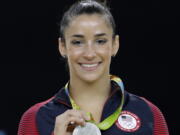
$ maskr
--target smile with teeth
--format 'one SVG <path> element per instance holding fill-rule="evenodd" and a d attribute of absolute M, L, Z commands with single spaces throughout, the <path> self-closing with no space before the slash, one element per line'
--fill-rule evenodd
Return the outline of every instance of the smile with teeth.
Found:
<path fill-rule="evenodd" d="M 80 65 L 84 70 L 88 70 L 89 71 L 94 70 L 99 66 L 100 62 L 99 63 L 85 64 L 81 63 Z"/>

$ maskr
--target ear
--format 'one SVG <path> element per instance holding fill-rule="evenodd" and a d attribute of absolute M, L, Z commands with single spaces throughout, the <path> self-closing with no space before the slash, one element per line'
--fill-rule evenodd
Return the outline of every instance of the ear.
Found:
<path fill-rule="evenodd" d="M 116 35 L 113 41 L 112 52 L 112 56 L 115 56 L 117 53 L 119 49 L 119 44 L 120 46 L 119 41 L 119 35 Z"/>
<path fill-rule="evenodd" d="M 62 40 L 62 38 L 59 38 L 59 51 L 62 57 L 65 57 L 66 55 L 66 50 L 65 41 Z"/>

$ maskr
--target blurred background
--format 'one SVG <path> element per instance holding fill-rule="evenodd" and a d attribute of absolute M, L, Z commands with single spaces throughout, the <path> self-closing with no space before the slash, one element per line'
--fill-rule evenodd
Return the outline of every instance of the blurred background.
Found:
<path fill-rule="evenodd" d="M 58 23 L 62 14 L 75 0 L 54 0 L 50 1 L 46 0 L 30 1 L 31 0 L 21 1 L 7 1 L 2 2 L 0 10 L 2 14 L 0 24 L 1 37 L 0 46 L 0 135 L 17 135 L 18 124 L 22 115 L 28 108 L 37 103 L 45 100 L 53 96 L 68 80 L 68 74 L 65 69 L 65 65 L 60 56 L 58 49 Z M 151 101 L 161 109 L 166 119 L 171 134 L 176 134 L 174 122 L 175 116 L 172 110 L 172 100 L 175 96 L 170 88 L 169 81 L 169 72 L 170 50 L 175 43 L 173 39 L 174 35 L 175 24 L 177 23 L 176 16 L 176 9 L 169 3 L 164 1 L 122 0 L 111 0 L 108 4 L 115 19 L 117 26 L 117 32 L 120 36 L 120 49 L 118 55 L 113 59 L 111 67 L 111 73 L 120 76 L 124 82 L 127 91 L 144 97 Z"/>

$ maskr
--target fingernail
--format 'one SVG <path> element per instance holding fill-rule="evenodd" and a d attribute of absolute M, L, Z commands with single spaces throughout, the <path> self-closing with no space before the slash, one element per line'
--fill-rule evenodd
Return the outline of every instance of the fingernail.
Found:
<path fill-rule="evenodd" d="M 86 113 L 86 120 L 90 120 L 91 119 L 90 115 L 92 115 L 90 113 Z"/>
<path fill-rule="evenodd" d="M 81 119 L 79 120 L 83 122 L 85 120 L 83 118 L 79 118 Z"/>
<path fill-rule="evenodd" d="M 74 124 L 76 122 L 72 121 L 71 120 L 70 124 Z"/>
<path fill-rule="evenodd" d="M 86 119 L 89 120 L 91 119 L 90 115 L 87 115 Z"/>

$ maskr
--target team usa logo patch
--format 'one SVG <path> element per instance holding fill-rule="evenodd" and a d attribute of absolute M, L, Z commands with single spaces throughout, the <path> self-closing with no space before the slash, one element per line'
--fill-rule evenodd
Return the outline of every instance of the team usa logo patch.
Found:
<path fill-rule="evenodd" d="M 116 122 L 117 127 L 121 129 L 122 131 L 129 132 L 134 132 L 136 131 L 140 128 L 141 124 L 140 118 L 135 114 L 128 111 L 122 111 L 117 121 Z"/>

